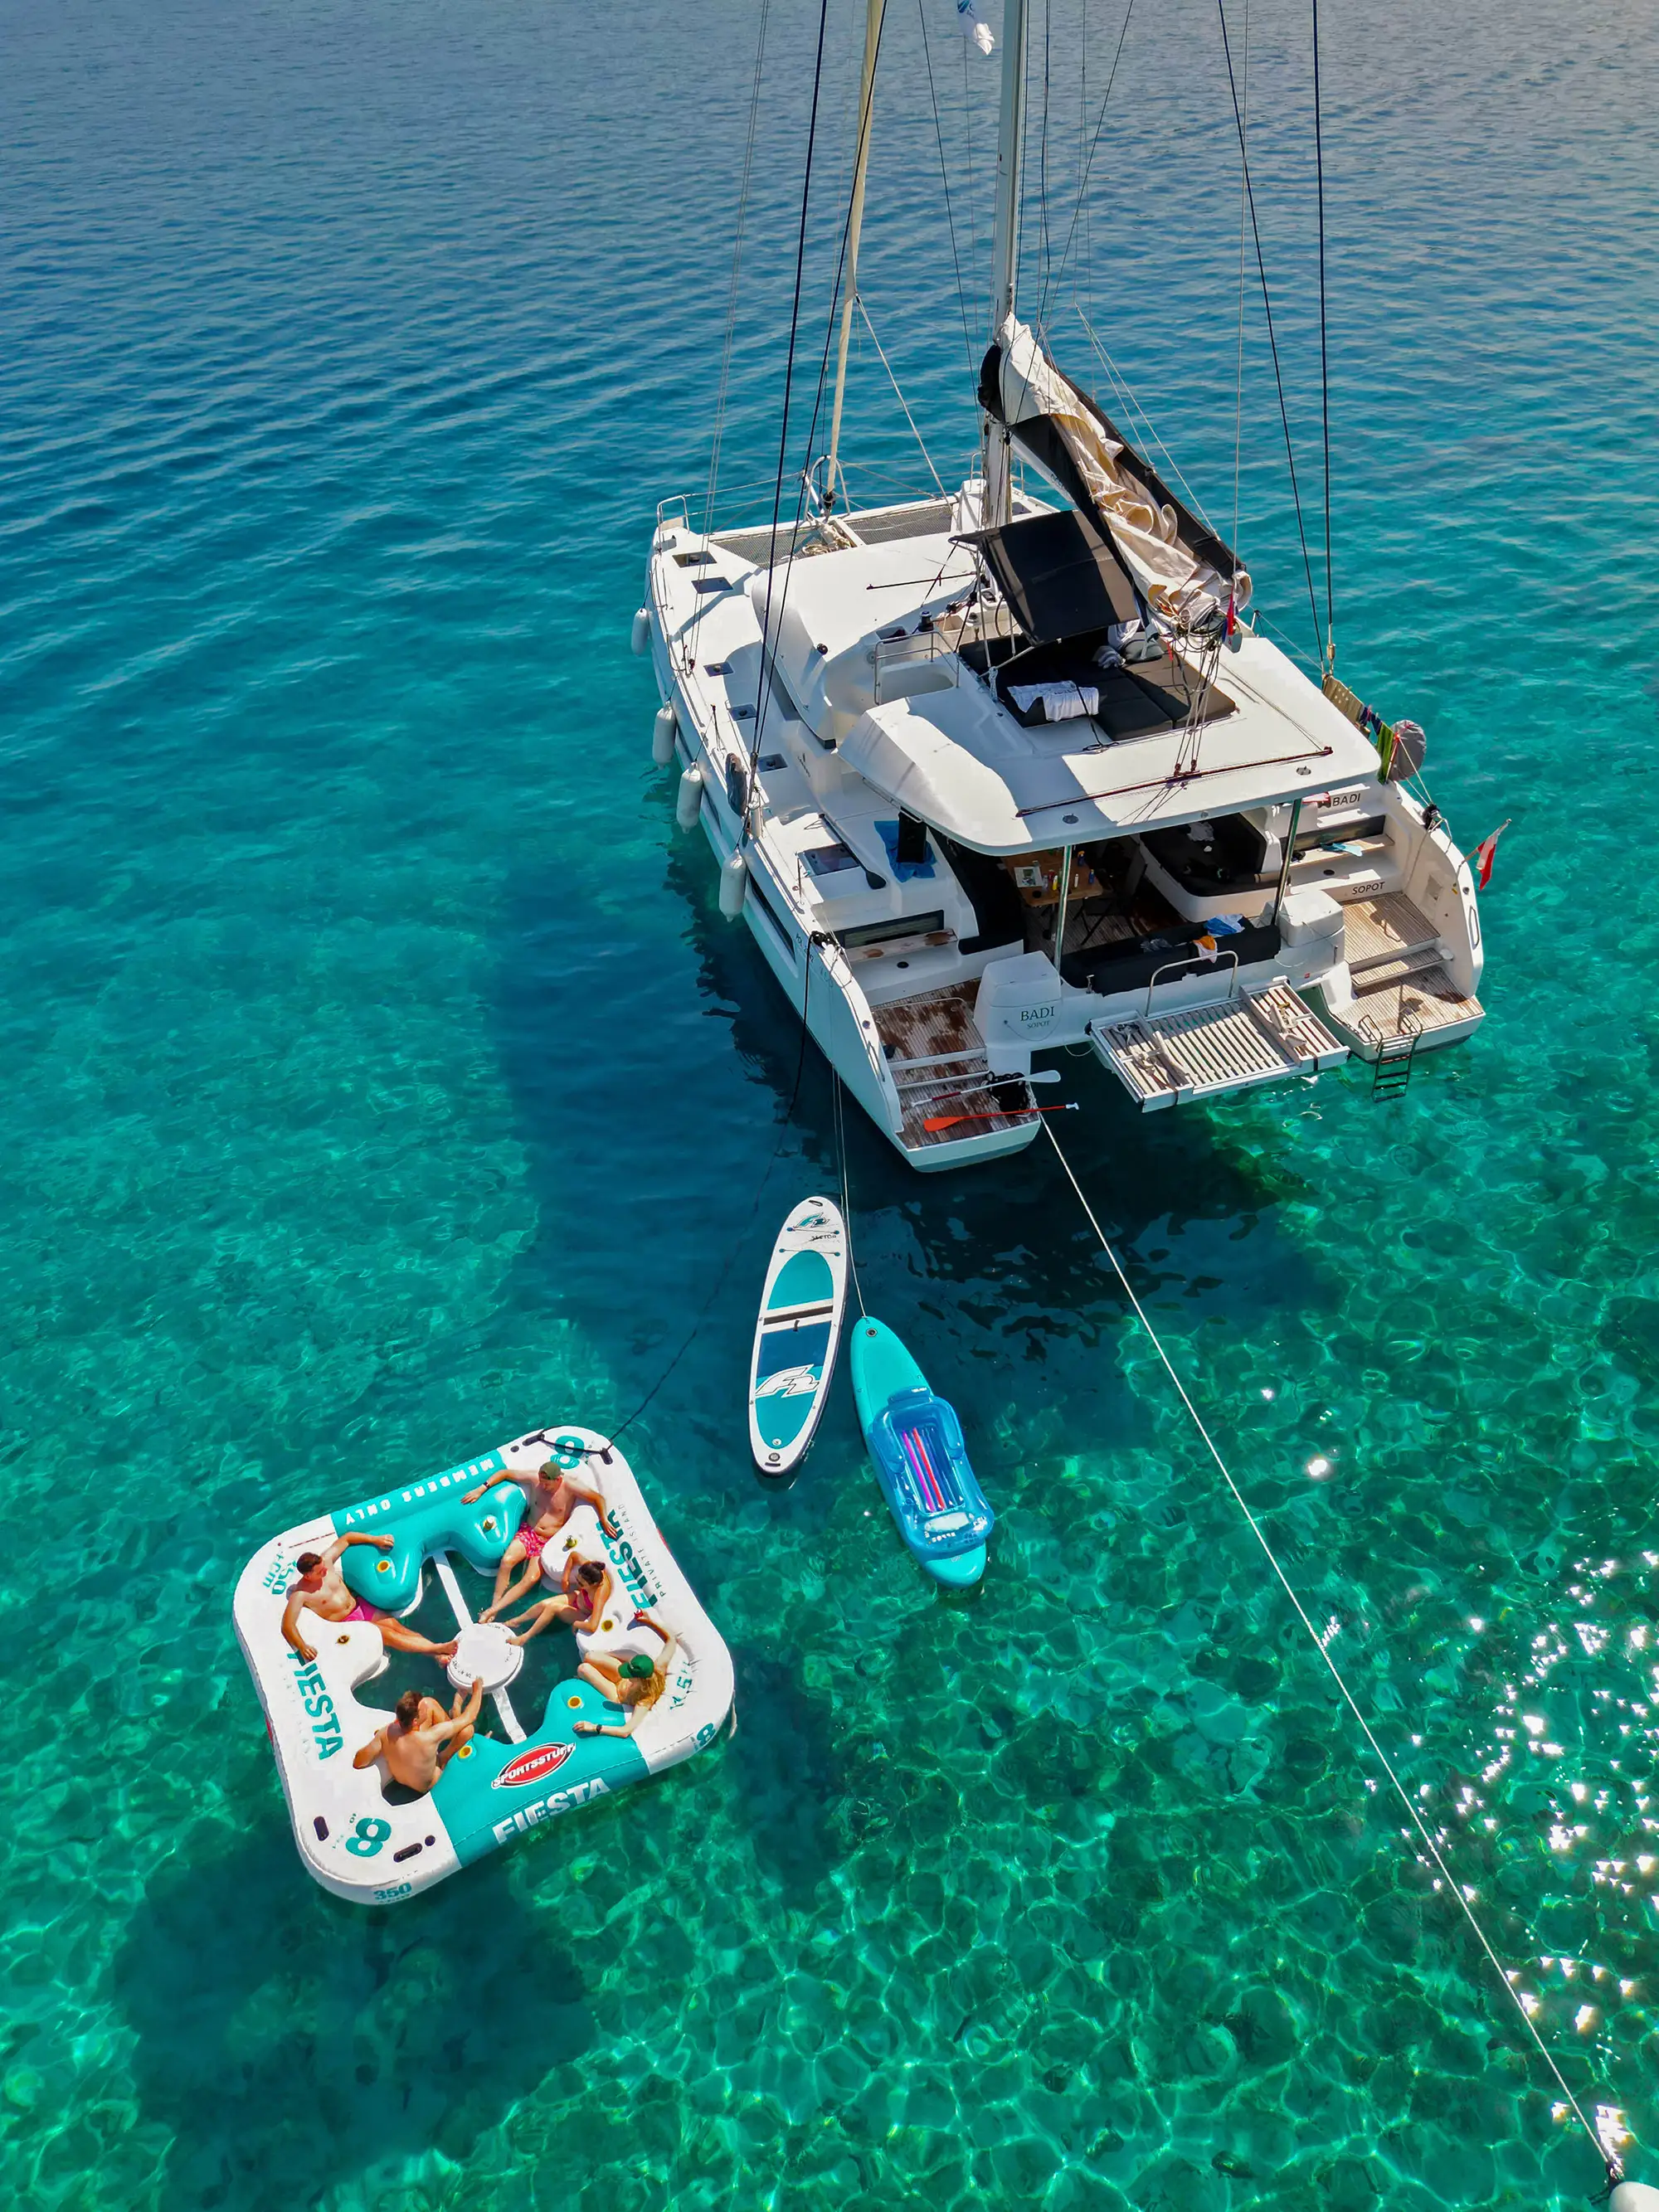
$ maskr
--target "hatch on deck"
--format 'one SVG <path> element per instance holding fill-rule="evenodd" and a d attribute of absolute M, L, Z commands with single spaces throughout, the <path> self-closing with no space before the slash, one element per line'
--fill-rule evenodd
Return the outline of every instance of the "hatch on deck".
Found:
<path fill-rule="evenodd" d="M 1313 1014 L 1285 982 L 1279 981 L 1260 993 L 1242 992 L 1218 1003 L 1161 1014 L 1092 1022 L 1087 1033 L 1097 1058 L 1119 1079 L 1144 1112 L 1317 1073 L 1343 1063 L 1350 1049 Z"/>

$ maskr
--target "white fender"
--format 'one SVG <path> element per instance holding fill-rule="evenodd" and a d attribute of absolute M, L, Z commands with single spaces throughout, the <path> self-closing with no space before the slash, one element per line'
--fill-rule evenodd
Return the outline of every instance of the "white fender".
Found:
<path fill-rule="evenodd" d="M 632 619 L 630 639 L 631 650 L 637 657 L 645 654 L 649 649 L 651 636 L 651 615 L 648 607 L 641 607 L 636 611 Z"/>
<path fill-rule="evenodd" d="M 680 778 L 676 801 L 676 822 L 681 830 L 690 830 L 698 820 L 705 781 L 704 773 L 700 765 L 694 763 L 686 769 Z"/>
<path fill-rule="evenodd" d="M 749 865 L 741 853 L 734 852 L 723 865 L 720 873 L 719 896 L 720 911 L 727 919 L 735 918 L 743 911 Z"/>
<path fill-rule="evenodd" d="M 672 703 L 666 703 L 659 708 L 654 719 L 652 745 L 652 757 L 654 764 L 660 769 L 667 766 L 674 755 L 678 721 L 677 711 Z"/>
<path fill-rule="evenodd" d="M 1650 2185 L 1622 2179 L 1613 2189 L 1609 2203 L 1609 2212 L 1659 2212 L 1659 2189 Z"/>

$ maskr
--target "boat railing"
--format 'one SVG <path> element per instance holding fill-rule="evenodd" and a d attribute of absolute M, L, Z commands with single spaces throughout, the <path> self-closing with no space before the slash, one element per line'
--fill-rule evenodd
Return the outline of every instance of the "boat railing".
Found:
<path fill-rule="evenodd" d="M 877 704 L 883 704 L 889 696 L 905 696 L 905 686 L 889 691 L 890 681 L 901 672 L 924 665 L 955 651 L 951 644 L 936 628 L 894 639 L 878 640 L 874 651 L 873 697 Z"/>
<path fill-rule="evenodd" d="M 1240 986 L 1240 965 L 1237 953 L 1230 949 L 1220 949 L 1212 954 L 1195 950 L 1191 955 L 1167 963 L 1155 970 L 1147 986 L 1147 994 L 1144 1013 L 1151 1016 L 1153 994 L 1161 978 L 1183 969 L 1231 962 L 1232 971 L 1225 997 L 1230 1000 L 1237 996 Z"/>
<path fill-rule="evenodd" d="M 656 508 L 656 521 L 659 531 L 671 525 L 683 528 L 689 527 L 689 495 L 674 495 L 659 501 Z"/>

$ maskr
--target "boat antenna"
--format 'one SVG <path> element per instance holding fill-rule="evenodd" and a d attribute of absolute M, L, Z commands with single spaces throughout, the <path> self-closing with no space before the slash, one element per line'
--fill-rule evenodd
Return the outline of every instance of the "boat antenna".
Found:
<path fill-rule="evenodd" d="M 823 514 L 833 512 L 836 500 L 839 444 L 853 318 L 857 301 L 858 262 L 871 140 L 875 75 L 887 0 L 868 0 L 854 178 L 846 237 L 846 288 L 842 315 L 823 496 Z"/>
<path fill-rule="evenodd" d="M 1024 125 L 1024 87 L 1026 57 L 1026 0 L 1006 0 L 1000 108 L 996 167 L 995 224 L 994 236 L 992 312 L 993 341 L 1013 313 L 1015 307 L 1020 205 L 1020 174 Z M 1000 526 L 1012 518 L 1012 435 L 1007 425 L 988 416 L 986 422 L 987 454 L 986 521 Z"/>

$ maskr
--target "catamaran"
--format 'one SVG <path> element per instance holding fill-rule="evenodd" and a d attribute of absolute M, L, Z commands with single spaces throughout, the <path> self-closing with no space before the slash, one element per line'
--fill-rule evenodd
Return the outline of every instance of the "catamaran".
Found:
<path fill-rule="evenodd" d="M 1005 0 L 990 337 L 976 389 L 983 429 L 977 466 L 954 494 L 858 511 L 846 504 L 838 451 L 884 0 L 869 0 L 829 453 L 805 475 L 797 519 L 730 529 L 694 526 L 687 497 L 660 503 L 633 643 L 651 655 L 661 697 L 655 757 L 679 764 L 678 823 L 702 829 L 721 866 L 720 910 L 744 921 L 791 1005 L 860 1104 L 915 1169 L 937 1171 L 1023 1149 L 1042 1126 L 1036 1086 L 1059 1078 L 1040 1061 L 1066 1047 L 1092 1052 L 1143 1111 L 1316 1075 L 1357 1054 L 1400 1079 L 1417 1051 L 1466 1037 L 1480 1020 L 1481 931 L 1472 871 L 1420 785 L 1421 730 L 1383 722 L 1326 668 L 1316 683 L 1260 630 L 1248 570 L 1019 319 L 1016 300 L 1027 58 L 1025 0 Z"/>

